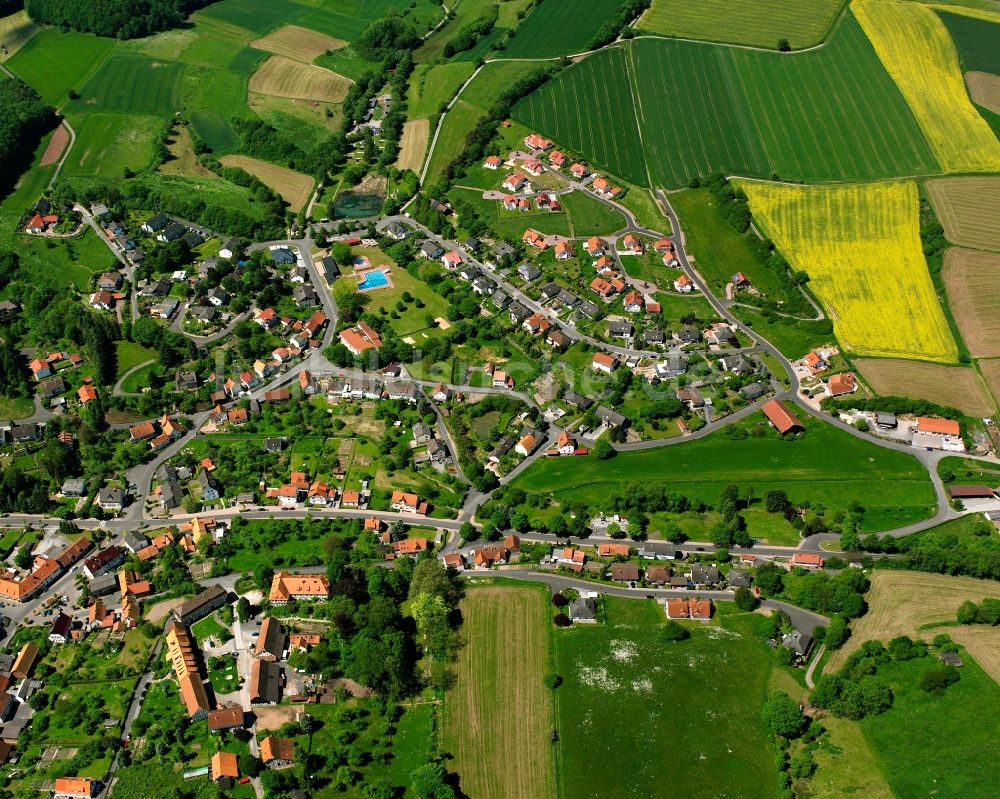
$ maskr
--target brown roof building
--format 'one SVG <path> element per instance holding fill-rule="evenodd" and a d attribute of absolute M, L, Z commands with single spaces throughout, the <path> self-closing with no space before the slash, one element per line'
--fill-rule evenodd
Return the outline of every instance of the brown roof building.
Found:
<path fill-rule="evenodd" d="M 241 707 L 234 706 L 217 709 L 210 711 L 207 716 L 207 723 L 209 731 L 215 732 L 222 731 L 244 727 L 244 712 Z"/>
<path fill-rule="evenodd" d="M 279 620 L 270 616 L 263 621 L 254 649 L 254 656 L 261 659 L 272 661 L 281 658 L 284 651 L 286 638 Z"/>
<path fill-rule="evenodd" d="M 294 741 L 290 739 L 268 736 L 260 741 L 260 751 L 261 759 L 266 766 L 273 768 L 291 764 L 294 760 Z"/>
<path fill-rule="evenodd" d="M 226 603 L 228 592 L 220 586 L 212 586 L 194 597 L 186 601 L 178 608 L 174 610 L 175 619 L 185 624 L 190 624 L 202 618 Z"/>
<path fill-rule="evenodd" d="M 272 704 L 277 704 L 280 699 L 281 690 L 280 679 L 280 670 L 277 663 L 259 660 L 255 660 L 252 665 L 249 683 L 249 696 L 251 705 Z"/>
<path fill-rule="evenodd" d="M 239 778 L 238 759 L 236 753 L 224 752 L 216 752 L 212 757 L 210 765 L 210 771 L 211 779 L 217 782 L 223 779 L 235 780 Z"/>
<path fill-rule="evenodd" d="M 28 642 L 23 645 L 16 658 L 11 668 L 11 675 L 19 680 L 27 678 L 31 673 L 39 655 L 40 651 L 38 646 L 34 643 Z"/>
<path fill-rule="evenodd" d="M 762 409 L 768 420 L 781 435 L 791 431 L 804 429 L 801 423 L 792 411 L 780 400 L 772 399 L 763 405 Z"/>

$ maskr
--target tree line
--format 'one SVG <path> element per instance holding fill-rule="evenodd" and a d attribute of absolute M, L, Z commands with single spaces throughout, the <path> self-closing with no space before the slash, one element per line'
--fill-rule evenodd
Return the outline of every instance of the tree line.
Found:
<path fill-rule="evenodd" d="M 499 4 L 493 4 L 490 13 L 479 18 L 464 28 L 451 40 L 444 45 L 443 54 L 445 58 L 450 58 L 456 54 L 473 48 L 479 40 L 492 32 L 499 16 Z"/>
<path fill-rule="evenodd" d="M 209 0 L 92 0 L 82 3 L 77 0 L 25 0 L 25 6 L 30 17 L 37 22 L 92 33 L 101 36 L 122 39 L 140 38 L 156 32 L 181 26 L 191 12 L 208 4 Z"/>
<path fill-rule="evenodd" d="M 640 16 L 651 4 L 651 0 L 628 0 L 620 9 L 617 15 L 603 24 L 587 44 L 587 50 L 595 50 L 612 43 L 621 35 L 630 39 L 631 34 L 630 22 Z"/>
<path fill-rule="evenodd" d="M 6 194 L 13 186 L 21 172 L 28 163 L 41 137 L 55 126 L 57 119 L 54 110 L 45 103 L 35 90 L 19 79 L 0 80 L 0 108 L 4 109 L 0 116 L 0 166 L 0 195 Z"/>

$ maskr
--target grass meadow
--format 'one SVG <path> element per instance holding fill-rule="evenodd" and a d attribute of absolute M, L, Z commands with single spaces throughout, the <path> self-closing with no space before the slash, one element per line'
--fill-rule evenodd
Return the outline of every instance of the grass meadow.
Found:
<path fill-rule="evenodd" d="M 428 167 L 425 184 L 430 185 L 443 175 L 448 165 L 462 152 L 466 136 L 471 132 L 483 114 L 481 110 L 460 99 L 452 107 L 441 123 L 441 130 Z"/>
<path fill-rule="evenodd" d="M 461 62 L 439 64 L 418 64 L 411 77 L 407 97 L 407 105 L 408 113 L 411 118 L 428 118 L 438 116 L 441 104 L 450 100 L 461 85 L 472 75 L 474 68 L 472 64 Z"/>
<path fill-rule="evenodd" d="M 7 63 L 9 69 L 38 91 L 44 99 L 58 108 L 64 103 L 71 88 L 79 89 L 114 48 L 116 44 L 111 40 L 87 34 L 70 31 L 64 33 L 54 28 L 45 28 L 24 45 Z"/>
<path fill-rule="evenodd" d="M 770 655 L 753 631 L 753 617 L 728 615 L 709 625 L 690 624 L 691 638 L 684 642 L 662 643 L 656 634 L 666 618 L 661 607 L 650 601 L 605 596 L 606 621 L 554 632 L 557 671 L 565 681 L 557 690 L 560 794 L 575 799 L 633 798 L 656 796 L 710 796 L 722 799 L 778 797 L 778 781 L 769 739 L 760 717 L 771 668 Z"/>
<path fill-rule="evenodd" d="M 735 4 L 727 0 L 703 0 L 697 4 L 679 0 L 653 0 L 652 6 L 639 20 L 636 26 L 640 30 L 674 37 L 743 44 L 775 49 L 780 39 L 787 39 L 792 48 L 808 47 L 822 40 L 844 4 L 843 0 L 814 0 L 808 4 L 793 0 L 747 0 Z"/>
<path fill-rule="evenodd" d="M 153 156 L 152 145 L 164 121 L 157 117 L 113 112 L 89 114 L 77 131 L 77 140 L 64 165 L 63 174 L 72 177 L 120 177 L 126 168 L 138 173 L 149 165 Z"/>
<path fill-rule="evenodd" d="M 743 181 L 739 185 L 747 192 L 755 219 L 795 270 L 805 270 L 811 279 L 810 286 L 826 307 L 841 344 L 857 354 L 956 363 L 958 350 L 937 296 L 921 249 L 917 187 L 913 181 L 831 186 L 799 186 Z"/>
<path fill-rule="evenodd" d="M 251 157 L 240 155 L 226 155 L 219 160 L 223 165 L 238 167 L 253 175 L 270 188 L 282 196 L 293 212 L 297 212 L 309 201 L 315 182 L 312 177 L 290 169 Z"/>
<path fill-rule="evenodd" d="M 199 136 L 211 147 L 213 151 L 218 153 L 233 149 L 239 145 L 239 139 L 227 120 L 216 108 L 195 112 L 190 115 L 191 125 Z"/>
<path fill-rule="evenodd" d="M 896 82 L 914 114 L 942 168 L 947 172 L 979 172 L 1000 170 L 1000 141 L 970 102 L 959 66 L 957 50 L 943 22 L 931 9 L 920 4 L 898 0 L 855 0 L 852 9 L 872 43 L 885 68 Z"/>
<path fill-rule="evenodd" d="M 683 41 L 637 39 L 627 45 L 627 56 L 603 52 L 571 67 L 514 107 L 516 119 L 549 135 L 561 145 L 580 150 L 596 164 L 639 185 L 684 186 L 693 177 L 717 171 L 768 178 L 774 172 L 783 178 L 808 181 L 862 179 L 937 172 L 938 164 L 909 108 L 856 21 L 848 16 L 825 48 L 792 56 Z M 650 177 L 645 175 L 644 161 L 649 163 Z"/>
<path fill-rule="evenodd" d="M 543 677 L 551 668 L 551 628 L 548 589 L 540 586 L 471 586 L 461 604 L 465 644 L 458 653 L 455 686 L 446 695 L 441 725 L 442 748 L 453 756 L 448 767 L 460 775 L 463 792 L 478 799 L 549 799 L 557 794 L 550 732 L 554 725 L 552 691 L 543 684 Z"/>
<path fill-rule="evenodd" d="M 723 432 L 694 441 L 651 450 L 620 453 L 607 462 L 589 458 L 539 460 L 514 480 L 514 484 L 528 492 L 545 494 L 556 500 L 581 500 L 594 509 L 605 510 L 609 494 L 629 482 L 661 484 L 672 491 L 715 506 L 724 487 L 731 482 L 739 486 L 742 495 L 750 488 L 758 498 L 769 488 L 783 488 L 793 503 L 820 502 L 829 510 L 846 507 L 852 500 L 860 500 L 865 509 L 862 526 L 865 531 L 887 529 L 929 517 L 934 511 L 935 497 L 926 471 L 908 454 L 885 449 L 798 413 L 808 431 L 796 439 L 783 440 L 767 429 L 762 436 L 733 441 Z M 749 422 L 763 424 L 763 414 L 754 414 Z"/>
<path fill-rule="evenodd" d="M 860 724 L 865 737 L 896 796 L 905 797 L 927 796 L 931 785 L 934 795 L 960 797 L 964 799 L 987 799 L 996 795 L 996 785 L 984 778 L 1000 753 L 1000 745 L 989 724 L 983 724 L 981 720 L 995 717 L 1000 710 L 1000 689 L 976 662 L 966 658 L 959 682 L 949 687 L 943 695 L 927 694 L 916 685 L 922 673 L 937 663 L 936 658 L 928 656 L 916 660 L 889 663 L 879 669 L 879 676 L 888 681 L 894 694 L 893 708 L 886 713 L 864 719 Z"/>
<path fill-rule="evenodd" d="M 621 0 L 589 0 L 584 5 L 574 0 L 546 0 L 531 11 L 518 28 L 515 37 L 511 39 L 503 53 L 505 58 L 543 58 L 586 51 L 589 42 L 605 22 L 612 18 L 622 5 Z"/>

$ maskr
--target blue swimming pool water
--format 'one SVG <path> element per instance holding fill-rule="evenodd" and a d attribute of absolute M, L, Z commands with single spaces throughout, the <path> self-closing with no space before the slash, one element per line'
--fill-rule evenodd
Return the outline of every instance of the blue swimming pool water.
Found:
<path fill-rule="evenodd" d="M 384 271 L 378 270 L 372 270 L 365 273 L 365 279 L 359 283 L 358 288 L 361 292 L 372 289 L 385 287 L 389 285 L 388 279 Z"/>

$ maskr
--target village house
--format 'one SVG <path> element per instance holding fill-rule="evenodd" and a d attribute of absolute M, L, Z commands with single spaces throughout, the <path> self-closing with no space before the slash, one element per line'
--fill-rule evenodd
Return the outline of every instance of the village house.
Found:
<path fill-rule="evenodd" d="M 602 352 L 594 353 L 591 366 L 594 371 L 602 372 L 610 375 L 618 367 L 618 359 L 613 355 Z"/>
<path fill-rule="evenodd" d="M 611 565 L 610 574 L 611 579 L 617 582 L 634 583 L 640 579 L 640 570 L 638 565 L 634 563 L 615 563 Z"/>
<path fill-rule="evenodd" d="M 503 159 L 496 155 L 491 155 L 486 158 L 483 164 L 484 169 L 496 170 L 504 164 Z"/>
<path fill-rule="evenodd" d="M 687 274 L 683 274 L 673 281 L 674 290 L 681 293 L 690 293 L 693 291 L 694 287 L 693 281 L 689 278 Z"/>
<path fill-rule="evenodd" d="M 260 757 L 266 767 L 271 768 L 278 768 L 290 765 L 294 762 L 294 740 L 269 735 L 260 741 Z"/>
<path fill-rule="evenodd" d="M 852 393 L 857 390 L 856 374 L 850 372 L 834 374 L 829 378 L 826 384 L 826 393 L 831 397 L 836 397 L 846 395 Z"/>
<path fill-rule="evenodd" d="M 824 560 L 822 556 L 810 553 L 801 553 L 795 552 L 792 557 L 791 562 L 791 567 L 798 567 L 813 570 L 821 569 L 824 564 Z"/>
<path fill-rule="evenodd" d="M 391 509 L 403 513 L 409 513 L 419 515 L 426 515 L 429 509 L 428 503 L 422 500 L 415 494 L 394 490 L 391 496 L 390 505 Z"/>
<path fill-rule="evenodd" d="M 356 326 L 341 331 L 340 340 L 352 354 L 358 355 L 370 349 L 379 349 L 382 345 L 382 341 L 378 333 L 363 321 L 359 321 Z"/>
<path fill-rule="evenodd" d="M 330 583 L 324 575 L 302 574 L 295 574 L 281 571 L 275 574 L 272 581 L 268 597 L 271 604 L 279 606 L 287 604 L 290 600 L 303 601 L 326 601 L 330 596 Z"/>
<path fill-rule="evenodd" d="M 687 620 L 710 621 L 712 613 L 712 602 L 708 599 L 668 599 L 666 603 L 667 617 L 673 620 Z"/>

